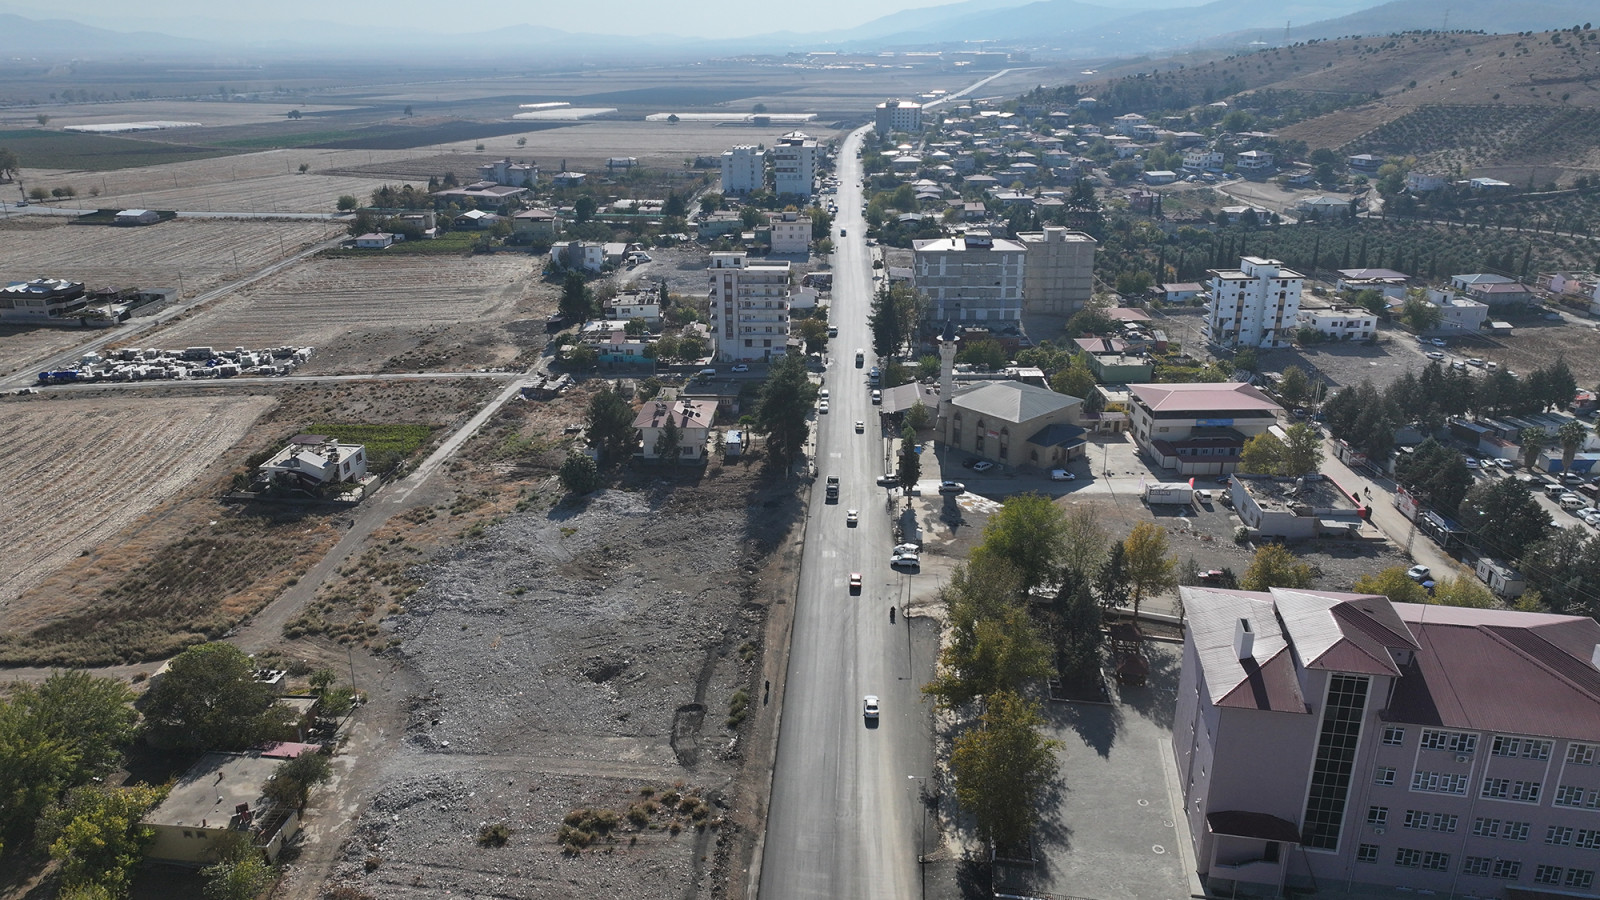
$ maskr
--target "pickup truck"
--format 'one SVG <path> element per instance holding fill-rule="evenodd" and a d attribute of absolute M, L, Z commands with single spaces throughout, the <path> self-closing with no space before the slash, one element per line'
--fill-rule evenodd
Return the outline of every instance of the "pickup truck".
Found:
<path fill-rule="evenodd" d="M 835 475 L 829 475 L 826 480 L 826 498 L 831 502 L 836 502 L 839 498 L 839 488 L 840 484 L 839 477 Z"/>

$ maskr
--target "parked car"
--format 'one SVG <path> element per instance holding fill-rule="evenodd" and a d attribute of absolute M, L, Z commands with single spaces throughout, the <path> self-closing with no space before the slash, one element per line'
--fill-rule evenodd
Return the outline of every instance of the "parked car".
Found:
<path fill-rule="evenodd" d="M 837 326 L 829 326 L 827 331 L 828 337 L 838 337 L 838 330 Z"/>
<path fill-rule="evenodd" d="M 826 388 L 821 388 L 818 393 L 818 398 L 823 401 L 826 401 L 830 399 L 830 391 Z"/>
<path fill-rule="evenodd" d="M 1512 460 L 1503 458 L 1495 459 L 1495 464 L 1501 469 L 1505 471 L 1514 471 L 1516 467 L 1516 463 Z"/>
<path fill-rule="evenodd" d="M 1050 475 L 1051 481 L 1071 481 L 1076 479 L 1075 474 L 1065 469 L 1058 468 L 1051 471 Z"/>
<path fill-rule="evenodd" d="M 898 555 L 908 553 L 916 554 L 920 553 L 921 545 L 914 543 L 902 543 L 895 546 L 892 551 L 892 555 Z"/>
<path fill-rule="evenodd" d="M 877 479 L 878 486 L 894 486 L 898 484 L 898 476 L 892 472 L 881 474 Z"/>
<path fill-rule="evenodd" d="M 938 489 L 940 494 L 959 494 L 964 493 L 965 487 L 963 483 L 954 481 L 947 480 L 941 482 Z"/>
<path fill-rule="evenodd" d="M 1445 358 L 1443 353 L 1438 351 L 1429 351 L 1424 355 L 1431 360 L 1442 360 Z"/>
<path fill-rule="evenodd" d="M 1476 470 L 1480 468 L 1480 462 L 1475 458 L 1469 456 L 1464 458 L 1464 465 L 1470 470 Z"/>
<path fill-rule="evenodd" d="M 1409 578 L 1418 583 L 1422 583 L 1431 579 L 1431 569 L 1427 566 L 1418 564 L 1409 568 L 1406 573 Z"/>
<path fill-rule="evenodd" d="M 980 473 L 988 471 L 994 468 L 994 463 L 988 460 L 981 460 L 972 466 L 972 469 L 976 472 Z"/>
<path fill-rule="evenodd" d="M 736 373 L 749 372 L 749 364 L 740 363 L 732 366 L 730 371 Z"/>
<path fill-rule="evenodd" d="M 1448 342 L 1441 338 L 1433 338 L 1428 342 L 1433 346 L 1442 348 L 1448 346 Z"/>
<path fill-rule="evenodd" d="M 892 556 L 890 562 L 891 567 L 913 569 L 919 568 L 920 564 L 920 556 L 916 553 L 900 553 Z"/>
<path fill-rule="evenodd" d="M 819 402 L 818 409 L 819 413 L 825 414 L 829 412 L 829 403 L 825 398 Z"/>

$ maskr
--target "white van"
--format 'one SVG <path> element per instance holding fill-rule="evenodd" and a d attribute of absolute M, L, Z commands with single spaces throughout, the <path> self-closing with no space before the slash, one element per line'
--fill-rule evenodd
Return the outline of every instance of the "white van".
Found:
<path fill-rule="evenodd" d="M 707 378 L 716 376 L 718 371 L 714 368 L 708 368 L 704 368 L 698 372 L 699 376 Z"/>

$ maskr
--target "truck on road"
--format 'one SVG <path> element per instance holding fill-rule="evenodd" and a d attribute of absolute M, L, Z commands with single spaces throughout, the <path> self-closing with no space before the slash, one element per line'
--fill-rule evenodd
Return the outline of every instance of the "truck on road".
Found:
<path fill-rule="evenodd" d="M 1177 483 L 1153 483 L 1145 485 L 1142 497 L 1148 505 L 1167 504 L 1192 505 L 1194 500 L 1194 490 L 1186 481 Z"/>

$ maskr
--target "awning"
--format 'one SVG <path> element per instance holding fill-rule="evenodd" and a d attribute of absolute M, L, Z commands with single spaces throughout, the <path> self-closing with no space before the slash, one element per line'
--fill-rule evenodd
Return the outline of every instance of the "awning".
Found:
<path fill-rule="evenodd" d="M 1300 842 L 1299 829 L 1295 824 L 1279 817 L 1263 813 L 1240 811 L 1219 811 L 1210 813 L 1206 817 L 1208 829 L 1216 834 L 1296 844 Z"/>

